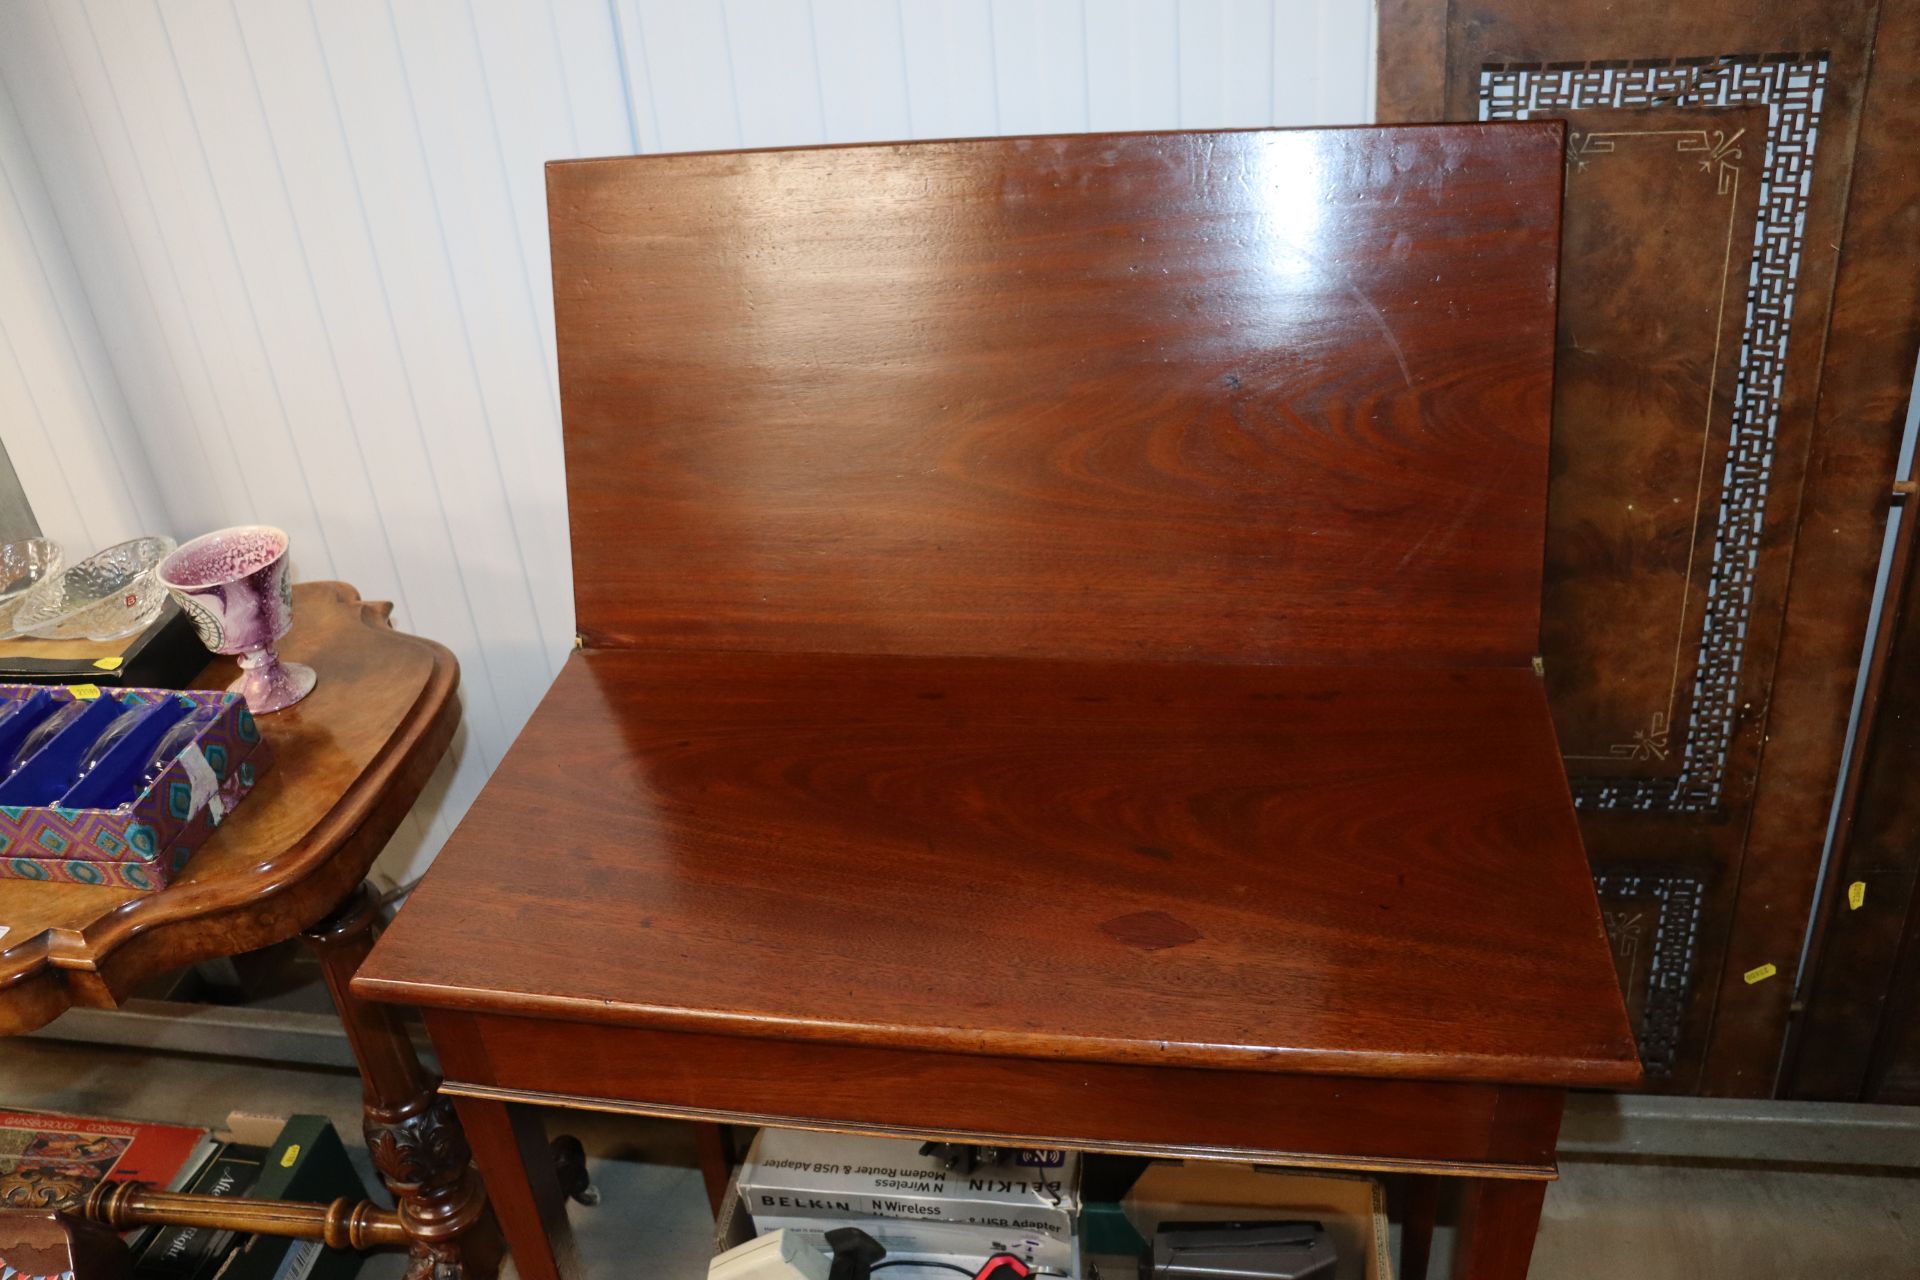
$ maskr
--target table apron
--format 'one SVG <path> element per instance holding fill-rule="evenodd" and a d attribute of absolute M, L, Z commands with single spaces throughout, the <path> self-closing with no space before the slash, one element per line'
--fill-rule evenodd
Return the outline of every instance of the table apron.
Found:
<path fill-rule="evenodd" d="M 510 1102 L 727 1123 L 1190 1158 L 1269 1162 L 1353 1170 L 1550 1180 L 1565 1090 L 1554 1087 L 1367 1079 L 933 1052 L 883 1046 L 752 1038 L 429 1009 L 426 1021 L 441 1060 L 447 1093 Z"/>

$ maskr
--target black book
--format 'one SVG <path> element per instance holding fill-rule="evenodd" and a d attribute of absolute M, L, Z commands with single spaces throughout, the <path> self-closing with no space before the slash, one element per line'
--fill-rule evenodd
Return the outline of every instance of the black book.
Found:
<path fill-rule="evenodd" d="M 257 1199 L 327 1203 L 342 1197 L 356 1200 L 366 1197 L 366 1191 L 337 1132 L 323 1115 L 297 1115 L 290 1117 L 267 1152 L 263 1170 L 250 1195 Z M 355 1251 L 329 1249 L 319 1242 L 257 1235 L 243 1238 L 226 1261 L 218 1280 L 352 1280 L 359 1269 L 363 1256 Z"/>
<path fill-rule="evenodd" d="M 131 637 L 109 642 L 43 640 L 24 636 L 0 641 L 0 683 L 91 684 L 106 688 L 185 688 L 212 659 L 178 604 L 169 599 L 146 629 Z"/>
<path fill-rule="evenodd" d="M 227 1253 L 236 1245 L 236 1232 L 205 1228 L 166 1226 L 147 1239 L 134 1261 L 133 1274 L 137 1280 L 193 1280 L 201 1276 L 211 1276 L 224 1261 Z M 266 1152 L 261 1147 L 229 1143 L 214 1155 L 188 1189 L 192 1193 L 225 1198 L 246 1197 L 259 1178 Z"/>

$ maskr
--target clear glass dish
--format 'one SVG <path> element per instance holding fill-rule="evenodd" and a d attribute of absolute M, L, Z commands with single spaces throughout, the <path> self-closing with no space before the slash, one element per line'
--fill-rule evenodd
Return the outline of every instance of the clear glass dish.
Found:
<path fill-rule="evenodd" d="M 32 589 L 13 619 L 18 632 L 43 639 L 108 641 L 131 635 L 145 627 L 157 615 L 168 596 L 155 571 L 162 560 L 176 548 L 173 538 L 144 536 L 99 551 Z"/>
<path fill-rule="evenodd" d="M 59 544 L 44 538 L 33 538 L 0 544 L 0 640 L 20 634 L 14 624 L 16 615 L 33 590 L 58 573 L 65 561 Z"/>

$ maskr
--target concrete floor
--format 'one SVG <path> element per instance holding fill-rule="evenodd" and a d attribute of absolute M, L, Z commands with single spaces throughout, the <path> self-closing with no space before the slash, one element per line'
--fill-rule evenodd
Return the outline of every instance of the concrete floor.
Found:
<path fill-rule="evenodd" d="M 1607 1126 L 1607 1100 L 1596 1100 L 1569 1118 L 1570 1149 L 1562 1152 L 1562 1179 L 1550 1189 L 1532 1273 L 1534 1280 L 1805 1280 L 1828 1276 L 1859 1280 L 1920 1279 L 1920 1148 L 1896 1125 L 1882 1168 L 1832 1164 L 1832 1126 L 1810 1119 L 1801 1133 L 1769 1138 L 1769 1149 L 1683 1160 L 1600 1152 L 1587 1136 Z M 0 1042 L 0 1105 L 216 1126 L 232 1109 L 277 1114 L 315 1110 L 331 1117 L 370 1177 L 365 1150 L 358 1145 L 358 1080 L 348 1073 L 17 1039 Z M 686 1128 L 670 1122 L 558 1112 L 557 1124 L 585 1142 L 601 1204 L 572 1210 L 583 1273 L 590 1277 L 701 1277 L 710 1251 L 711 1225 Z M 398 1280 L 401 1259 L 382 1257 L 362 1269 L 364 1280 Z M 1858 1125 L 1858 1108 L 1838 1114 Z"/>

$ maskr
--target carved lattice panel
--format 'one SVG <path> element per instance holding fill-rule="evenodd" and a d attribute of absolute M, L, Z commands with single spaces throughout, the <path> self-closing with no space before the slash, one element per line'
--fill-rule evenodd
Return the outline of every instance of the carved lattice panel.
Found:
<path fill-rule="evenodd" d="M 1766 113 L 1753 107 L 1704 112 L 1664 109 L 1570 116 L 1563 235 L 1571 249 L 1562 266 L 1542 654 L 1559 736 L 1580 799 L 1593 806 L 1619 803 L 1629 791 L 1674 805 L 1709 802 L 1711 783 L 1703 785 L 1693 724 L 1713 575 L 1721 547 L 1728 453 L 1734 427 Z"/>
<path fill-rule="evenodd" d="M 1690 977 L 1663 961 L 1661 987 L 1636 992 L 1651 1087 L 1756 1096 L 1773 1092 L 1844 739 L 1852 670 L 1865 634 L 1890 473 L 1913 366 L 1911 306 L 1879 304 L 1912 275 L 1914 84 L 1920 84 L 1920 0 L 1843 0 L 1700 7 L 1636 0 L 1539 5 L 1522 0 L 1384 0 L 1380 20 L 1379 114 L 1382 121 L 1560 119 L 1569 126 L 1554 457 L 1541 654 L 1588 852 L 1606 887 L 1633 873 L 1658 883 L 1682 867 L 1693 882 Z"/>
<path fill-rule="evenodd" d="M 1704 878 L 1698 873 L 1660 869 L 1628 868 L 1594 873 L 1603 917 L 1645 1069 L 1651 1078 L 1666 1079 L 1672 1075 L 1682 1047 L 1694 985 L 1706 893 Z"/>
<path fill-rule="evenodd" d="M 1824 54 L 1628 66 L 1484 67 L 1479 75 L 1482 119 L 1566 118 L 1569 122 L 1568 193 L 1560 352 L 1555 422 L 1562 463 L 1598 434 L 1626 447 L 1614 467 L 1646 463 L 1649 486 L 1610 485 L 1604 464 L 1583 468 L 1557 502 L 1581 502 L 1580 519 L 1556 521 L 1558 563 L 1549 563 L 1548 638 L 1573 652 L 1546 651 L 1576 801 L 1584 807 L 1698 811 L 1720 804 L 1740 708 L 1740 687 L 1767 506 L 1827 64 Z M 1636 352 L 1646 369 L 1677 374 L 1651 383 L 1624 375 L 1617 361 L 1588 379 L 1590 339 L 1645 346 Z M 1692 503 L 1664 445 L 1689 433 L 1700 439 Z M 1678 625 L 1665 695 L 1649 651 Z M 1614 730 L 1592 722 L 1590 703 L 1636 700 L 1641 712 L 1610 704 Z M 1628 492 L 1641 492 L 1667 519 L 1629 505 Z M 1592 537 L 1604 528 L 1609 560 L 1594 563 Z M 1622 494 L 1598 522 L 1586 519 L 1593 500 L 1611 501 Z M 1633 595 L 1625 611 L 1601 578 Z M 1674 179 L 1691 170 L 1702 180 L 1688 189 Z M 1632 175 L 1594 173 L 1596 166 L 1632 169 Z M 1649 616 L 1660 603 L 1679 624 Z M 1669 580 L 1681 565 L 1677 602 Z"/>

